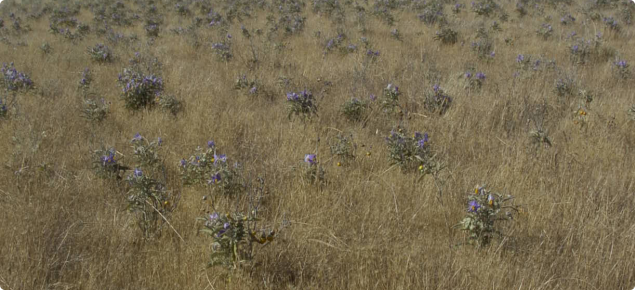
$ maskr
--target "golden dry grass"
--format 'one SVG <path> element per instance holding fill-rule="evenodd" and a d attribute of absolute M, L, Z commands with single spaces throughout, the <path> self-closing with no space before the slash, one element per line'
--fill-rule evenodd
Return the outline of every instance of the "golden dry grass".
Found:
<path fill-rule="evenodd" d="M 218 39 L 217 30 L 204 26 L 197 31 L 201 47 L 194 49 L 184 37 L 169 33 L 169 28 L 188 25 L 192 19 L 176 15 L 169 0 L 158 11 L 167 15 L 160 37 L 150 45 L 140 25 L 113 28 L 127 35 L 136 31 L 140 40 L 130 45 L 109 45 L 118 57 L 114 63 L 99 65 L 91 61 L 85 49 L 105 40 L 93 33 L 76 44 L 48 32 L 48 15 L 32 20 L 12 0 L 5 0 L 0 6 L 8 43 L 0 44 L 0 60 L 30 75 L 38 89 L 17 96 L 17 103 L 0 123 L 0 281 L 2 289 L 321 289 L 632 289 L 635 285 L 635 124 L 625 112 L 635 101 L 634 80 L 616 81 L 610 60 L 580 67 L 569 62 L 567 36 L 572 30 L 587 39 L 602 31 L 607 45 L 616 49 L 622 58 L 635 63 L 633 27 L 624 25 L 620 35 L 609 31 L 601 22 L 591 20 L 582 13 L 582 1 L 556 10 L 545 4 L 545 14 L 518 18 L 512 2 L 501 3 L 511 17 L 494 36 L 496 56 L 492 62 L 480 61 L 468 48 L 482 19 L 467 9 L 456 16 L 445 10 L 460 39 L 458 44 L 446 47 L 432 40 L 436 28 L 421 24 L 413 11 L 394 11 L 396 25 L 391 27 L 369 14 L 366 34 L 359 31 L 350 6 L 343 29 L 354 44 L 365 35 L 382 54 L 361 77 L 365 50 L 345 56 L 336 53 L 323 57 L 325 38 L 337 36 L 336 26 L 326 17 L 313 14 L 309 0 L 303 14 L 308 18 L 303 32 L 291 37 L 273 37 L 287 46 L 278 52 L 264 35 L 253 40 L 260 60 L 256 69 L 247 69 L 251 53 L 237 21 L 231 25 L 234 59 L 226 63 L 216 60 L 208 44 Z M 253 268 L 233 271 L 230 281 L 224 268 L 207 268 L 212 239 L 198 233 L 201 223 L 196 221 L 210 206 L 201 200 L 206 189 L 182 186 L 178 172 L 178 161 L 213 139 L 231 161 L 241 162 L 249 173 L 266 177 L 267 192 L 262 219 L 273 228 L 287 222 L 274 242 L 257 250 Z M 168 186 L 183 198 L 169 220 L 183 240 L 167 227 L 159 239 L 144 241 L 131 214 L 125 211 L 125 185 L 97 178 L 91 168 L 91 152 L 103 145 L 113 146 L 127 156 L 132 154 L 128 141 L 137 132 L 152 139 L 161 136 L 165 141 L 161 154 L 169 168 Z M 429 132 L 433 146 L 448 166 L 440 175 L 441 198 L 431 176 L 418 182 L 415 174 L 403 174 L 389 165 L 384 138 L 400 121 L 377 113 L 365 127 L 345 121 L 339 110 L 343 101 L 379 93 L 389 83 L 398 85 L 403 94 L 401 102 L 411 110 L 402 125 L 412 130 Z M 526 210 L 504 228 L 506 237 L 481 250 L 464 244 L 465 234 L 451 227 L 465 215 L 467 193 L 483 181 L 499 192 L 512 194 Z M 115 79 L 135 51 L 152 52 L 164 65 L 162 72 L 167 91 L 185 102 L 185 111 L 175 117 L 159 110 L 132 113 L 124 108 Z M 337 167 L 334 162 L 325 162 L 329 184 L 319 188 L 302 181 L 295 169 L 306 153 L 314 153 L 318 136 L 321 161 L 329 158 L 327 141 L 339 131 L 353 133 L 359 146 L 358 157 L 350 166 Z M 76 86 L 83 68 L 89 67 L 96 78 L 92 89 L 111 103 L 110 113 L 102 124 L 91 124 L 80 116 L 82 97 Z M 573 123 L 572 112 L 577 109 L 577 99 L 558 100 L 553 88 L 560 71 L 575 75 L 576 89 L 589 89 L 598 93 L 588 110 L 588 124 L 584 129 Z M 287 120 L 285 92 L 309 88 L 319 96 L 319 117 L 308 123 Z M 517 54 L 541 55 L 557 60 L 558 70 L 535 73 L 532 78 L 514 80 Z M 422 106 L 423 93 L 430 90 L 436 80 L 455 100 L 450 110 L 443 117 L 427 113 Z M 544 102 L 548 112 L 544 120 L 554 146 L 535 150 L 528 140 L 535 108 Z M 487 75 L 482 91 L 468 93 L 458 77 L 470 64 Z M 241 73 L 259 80 L 272 96 L 254 96 L 232 88 Z M 33 30 L 24 35 L 12 35 L 8 13 L 15 11 Z M 551 40 L 541 41 L 534 32 L 551 15 L 555 33 Z M 248 28 L 267 30 L 265 10 L 242 22 Z M 578 18 L 570 27 L 557 24 L 563 10 Z M 77 18 L 93 26 L 91 11 L 84 8 Z M 38 47 L 48 41 L 54 51 L 44 56 Z M 275 85 L 282 76 L 292 79 L 288 88 Z M 390 29 L 398 27 L 403 41 L 392 39 Z M 230 200 L 217 205 L 223 212 L 232 210 Z M 328 80 L 333 86 L 320 95 Z M 515 39 L 512 45 L 504 44 L 507 37 Z M 618 10 L 603 10 L 607 16 Z"/>

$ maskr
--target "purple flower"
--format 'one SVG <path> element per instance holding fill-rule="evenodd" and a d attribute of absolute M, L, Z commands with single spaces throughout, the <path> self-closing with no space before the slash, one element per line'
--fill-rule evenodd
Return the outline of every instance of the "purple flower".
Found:
<path fill-rule="evenodd" d="M 493 50 L 490 54 L 490 57 L 493 57 L 491 58 L 495 57 L 495 53 Z"/>
<path fill-rule="evenodd" d="M 143 173 L 141 169 L 137 168 L 135 168 L 133 173 L 134 177 L 142 177 L 143 175 Z"/>
<path fill-rule="evenodd" d="M 574 53 L 578 52 L 579 46 L 578 45 L 574 45 L 572 48 L 572 50 Z"/>
<path fill-rule="evenodd" d="M 519 54 L 516 59 L 517 63 L 520 63 L 524 61 L 524 56 L 521 54 Z"/>
<path fill-rule="evenodd" d="M 219 214 L 216 212 L 214 212 L 214 213 L 210 215 L 210 221 L 214 221 L 218 219 L 219 218 Z"/>
<path fill-rule="evenodd" d="M 217 174 L 212 174 L 211 178 L 208 182 L 208 184 L 213 184 L 217 183 L 221 181 L 221 177 L 220 173 L 215 173 Z"/>
<path fill-rule="evenodd" d="M 249 90 L 250 94 L 255 94 L 257 91 L 257 87 L 255 86 L 253 87 Z"/>
<path fill-rule="evenodd" d="M 141 133 L 136 133 L 133 139 L 132 138 L 133 143 L 135 141 L 140 141 L 144 138 L 139 134 Z"/>
<path fill-rule="evenodd" d="M 216 163 L 221 162 L 225 163 L 227 159 L 226 155 L 224 154 L 218 155 L 214 154 L 214 164 L 218 164 Z"/>
<path fill-rule="evenodd" d="M 159 146 L 162 145 L 163 139 L 160 137 L 158 137 L 157 143 Z"/>
<path fill-rule="evenodd" d="M 183 159 L 180 161 L 180 165 L 185 168 L 187 164 L 187 163 L 185 159 Z"/>
<path fill-rule="evenodd" d="M 296 93 L 292 92 L 288 93 L 287 94 L 287 100 L 290 101 L 298 100 L 299 98 L 299 97 Z"/>
<path fill-rule="evenodd" d="M 375 101 L 376 100 L 376 96 L 374 94 L 370 94 L 369 98 L 370 98 L 371 101 Z"/>
<path fill-rule="evenodd" d="M 304 160 L 307 163 L 312 165 L 316 163 L 316 155 L 314 154 L 306 154 Z"/>
<path fill-rule="evenodd" d="M 494 200 L 494 196 L 491 194 L 489 194 L 488 197 L 488 204 L 493 205 Z"/>
<path fill-rule="evenodd" d="M 440 88 L 438 84 L 435 84 L 433 87 L 433 89 L 435 93 L 439 91 Z"/>
<path fill-rule="evenodd" d="M 210 140 L 210 141 L 207 142 L 208 149 L 209 148 L 211 148 L 215 147 L 215 142 Z"/>
<path fill-rule="evenodd" d="M 471 78 L 472 77 L 472 73 L 468 71 L 468 72 L 465 73 L 465 77 L 467 78 Z"/>
<path fill-rule="evenodd" d="M 480 72 L 476 73 L 476 78 L 479 80 L 484 80 L 486 77 L 484 73 Z"/>
<path fill-rule="evenodd" d="M 622 69 L 626 69 L 628 66 L 627 62 L 625 60 L 621 60 L 615 63 L 617 67 Z"/>
<path fill-rule="evenodd" d="M 468 203 L 468 212 L 476 213 L 481 206 L 477 201 L 473 200 Z"/>
<path fill-rule="evenodd" d="M 424 139 L 420 139 L 418 142 L 418 147 L 420 148 L 424 148 L 426 141 Z"/>

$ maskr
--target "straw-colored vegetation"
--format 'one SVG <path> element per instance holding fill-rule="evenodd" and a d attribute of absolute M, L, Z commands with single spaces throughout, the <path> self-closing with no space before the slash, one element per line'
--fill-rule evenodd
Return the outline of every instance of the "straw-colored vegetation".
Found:
<path fill-rule="evenodd" d="M 0 287 L 6 290 L 35 289 L 632 289 L 635 285 L 635 84 L 630 63 L 635 63 L 634 4 L 629 1 L 446 1 L 220 0 L 30 1 L 5 0 L 0 6 L 0 62 L 5 63 L 0 84 Z M 483 232 L 461 230 L 465 219 L 503 218 Z M 241 243 L 230 237 L 246 226 Z M 477 183 L 500 196 L 475 190 Z"/>

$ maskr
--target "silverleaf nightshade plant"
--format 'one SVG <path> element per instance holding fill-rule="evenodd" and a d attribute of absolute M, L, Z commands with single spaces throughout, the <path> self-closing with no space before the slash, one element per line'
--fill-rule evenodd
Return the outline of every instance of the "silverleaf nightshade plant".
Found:
<path fill-rule="evenodd" d="M 112 52 L 109 48 L 109 47 L 103 44 L 97 44 L 93 47 L 89 47 L 88 49 L 88 53 L 93 61 L 100 63 L 108 63 L 113 61 L 114 60 L 114 56 Z"/>
<path fill-rule="evenodd" d="M 346 136 L 339 132 L 335 139 L 329 139 L 329 145 L 331 154 L 338 159 L 337 165 L 340 166 L 347 163 L 351 160 L 355 160 L 355 151 L 357 147 L 353 139 L 353 135 Z"/>
<path fill-rule="evenodd" d="M 357 98 L 352 98 L 341 105 L 341 112 L 349 121 L 356 122 L 362 121 L 366 117 L 367 111 L 370 106 L 370 102 L 365 100 L 361 100 Z"/>
<path fill-rule="evenodd" d="M 319 164 L 318 159 L 316 154 L 305 154 L 303 162 L 305 168 L 303 174 L 303 178 L 307 181 L 311 183 L 316 183 L 321 184 L 326 182 L 325 177 L 325 171 L 323 167 Z"/>
<path fill-rule="evenodd" d="M 428 133 L 415 132 L 411 137 L 403 128 L 398 128 L 397 130 L 393 129 L 388 137 L 385 138 L 387 144 L 389 161 L 393 165 L 399 166 L 404 173 L 413 171 L 417 171 L 423 176 L 430 174 L 436 175 L 442 168 L 441 163 L 437 161 L 436 156 L 431 147 Z"/>
<path fill-rule="evenodd" d="M 250 261 L 253 257 L 253 247 L 254 243 L 263 244 L 267 244 L 273 241 L 276 233 L 275 230 L 263 231 L 259 237 L 255 231 L 256 223 L 261 220 L 256 217 L 256 211 L 251 211 L 248 215 L 241 212 L 222 214 L 215 212 L 204 218 L 197 219 L 204 221 L 204 228 L 199 231 L 209 235 L 213 240 L 212 244 L 213 252 L 210 257 L 210 261 L 207 266 L 224 266 L 235 270 L 239 265 Z"/>
<path fill-rule="evenodd" d="M 85 98 L 83 102 L 82 112 L 82 116 L 90 121 L 99 123 L 105 119 L 109 111 L 109 106 L 107 102 L 102 98 L 98 101 L 94 99 L 90 98 Z"/>
<path fill-rule="evenodd" d="M 240 194 L 244 191 L 245 187 L 241 169 L 237 162 L 232 165 L 228 164 L 226 155 L 216 153 L 216 146 L 214 141 L 208 141 L 206 150 L 198 146 L 195 153 L 187 159 L 182 159 L 179 164 L 182 179 L 185 185 L 207 185 L 211 189 L 225 196 L 236 196 Z"/>
<path fill-rule="evenodd" d="M 384 88 L 382 96 L 379 101 L 379 105 L 383 112 L 390 114 L 400 112 L 402 112 L 402 108 L 399 102 L 399 98 L 401 94 L 399 90 L 398 86 L 394 85 L 389 83 L 386 88 Z"/>
<path fill-rule="evenodd" d="M 6 100 L 3 100 L 1 97 L 0 100 L 0 119 L 6 117 L 8 113 L 8 110 L 6 104 Z"/>
<path fill-rule="evenodd" d="M 137 223 L 144 236 L 145 240 L 159 236 L 166 217 L 174 210 L 178 196 L 173 194 L 167 190 L 164 184 L 152 178 L 146 174 L 139 168 L 135 168 L 131 174 L 127 178 L 129 189 L 126 194 L 128 203 L 127 210 L 136 215 Z"/>
<path fill-rule="evenodd" d="M 459 224 L 455 226 L 467 232 L 469 242 L 480 247 L 488 245 L 495 236 L 502 236 L 500 228 L 500 221 L 508 221 L 513 219 L 513 215 L 519 211 L 519 207 L 512 203 L 513 199 L 511 195 L 504 195 L 488 190 L 485 185 L 481 186 L 477 185 L 473 194 L 469 194 L 467 207 L 466 216 Z"/>
<path fill-rule="evenodd" d="M 451 97 L 445 93 L 443 89 L 441 89 L 439 85 L 435 84 L 433 87 L 432 91 L 426 92 L 424 102 L 424 108 L 428 111 L 432 113 L 437 113 L 442 116 L 450 107 L 453 101 Z"/>
<path fill-rule="evenodd" d="M 33 88 L 34 86 L 33 82 L 28 75 L 24 73 L 17 70 L 12 61 L 8 66 L 4 62 L 2 68 L 0 68 L 0 74 L 2 74 L 2 86 L 5 90 L 14 92 L 23 91 L 27 91 Z"/>
<path fill-rule="evenodd" d="M 132 110 L 138 110 L 147 107 L 152 107 L 163 91 L 163 82 L 162 78 L 151 74 L 149 75 L 145 75 L 137 70 L 125 68 L 122 74 L 119 74 L 118 81 L 119 86 L 121 86 L 122 90 L 121 96 L 125 103 L 125 107 Z"/>
<path fill-rule="evenodd" d="M 288 106 L 288 119 L 291 119 L 292 116 L 300 117 L 304 121 L 308 119 L 310 120 L 313 115 L 317 115 L 318 108 L 314 97 L 310 91 L 304 90 L 298 93 L 293 92 L 287 93 L 286 97 Z"/>
<path fill-rule="evenodd" d="M 117 151 L 113 148 L 107 148 L 109 149 L 102 148 L 93 152 L 93 168 L 97 176 L 104 179 L 113 178 L 121 179 L 122 178 L 120 174 L 131 169 L 127 166 L 123 165 L 118 162 L 117 157 Z"/>
<path fill-rule="evenodd" d="M 137 165 L 137 166 L 145 168 L 155 168 L 161 164 L 161 160 L 158 154 L 158 150 L 159 150 L 163 142 L 162 138 L 156 138 L 158 139 L 151 142 L 137 132 L 130 142 L 132 146 L 133 152 Z"/>

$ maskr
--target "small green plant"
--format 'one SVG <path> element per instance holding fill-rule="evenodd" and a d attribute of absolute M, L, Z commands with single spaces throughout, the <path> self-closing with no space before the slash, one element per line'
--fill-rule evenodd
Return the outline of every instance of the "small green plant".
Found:
<path fill-rule="evenodd" d="M 542 24 L 540 28 L 536 31 L 537 34 L 545 40 L 549 39 L 553 34 L 553 29 L 551 25 L 546 23 L 544 24 Z"/>
<path fill-rule="evenodd" d="M 354 143 L 352 134 L 349 136 L 344 136 L 343 134 L 339 133 L 333 141 L 330 141 L 329 147 L 330 147 L 331 154 L 339 159 L 336 165 L 340 166 L 355 158 L 356 143 Z"/>
<path fill-rule="evenodd" d="M 137 165 L 141 167 L 148 168 L 155 168 L 161 164 L 161 160 L 158 154 L 158 150 L 162 144 L 162 140 L 160 137 L 155 141 L 149 141 L 138 133 L 137 133 L 131 141 L 132 146 Z"/>
<path fill-rule="evenodd" d="M 111 51 L 106 45 L 102 44 L 98 44 L 88 49 L 88 53 L 93 61 L 95 61 L 99 63 L 108 63 L 113 61 L 114 60 L 114 56 Z"/>
<path fill-rule="evenodd" d="M 507 221 L 513 219 L 513 214 L 519 211 L 519 208 L 511 203 L 513 197 L 509 195 L 506 196 L 487 190 L 485 185 L 481 187 L 477 185 L 473 194 L 469 194 L 468 201 L 467 215 L 457 226 L 468 233 L 468 238 L 470 243 L 475 244 L 481 247 L 489 244 L 496 235 L 503 236 L 498 226 L 500 221 Z"/>
<path fill-rule="evenodd" d="M 458 32 L 450 28 L 446 27 L 441 29 L 443 30 L 435 32 L 434 40 L 440 41 L 443 44 L 449 45 L 454 44 L 458 41 Z"/>
<path fill-rule="evenodd" d="M 555 81 L 555 90 L 556 94 L 560 97 L 565 97 L 573 95 L 574 87 L 574 82 L 572 78 L 567 76 L 562 77 L 564 78 L 560 78 Z"/>
<path fill-rule="evenodd" d="M 232 166 L 228 165 L 226 155 L 222 154 L 217 155 L 215 142 L 208 140 L 207 149 L 197 148 L 195 154 L 189 157 L 189 160 L 182 159 L 180 162 L 181 176 L 185 185 L 201 185 L 206 184 L 214 191 L 216 191 L 225 196 L 235 196 L 240 194 L 244 191 L 245 187 L 244 181 L 238 163 L 236 163 Z"/>
<path fill-rule="evenodd" d="M 538 129 L 531 130 L 529 134 L 530 138 L 532 144 L 537 145 L 535 146 L 544 145 L 545 147 L 549 147 L 552 146 L 551 139 L 547 136 L 549 135 L 547 130 L 543 130 L 542 128 L 536 128 Z"/>
<path fill-rule="evenodd" d="M 635 104 L 631 106 L 632 107 L 627 110 L 627 113 L 632 121 L 635 121 Z"/>
<path fill-rule="evenodd" d="M 177 115 L 182 110 L 183 106 L 182 102 L 172 95 L 164 94 L 163 94 L 158 97 L 158 104 L 162 110 L 167 111 L 174 115 Z"/>
<path fill-rule="evenodd" d="M 357 122 L 362 121 L 366 115 L 367 111 L 369 107 L 369 102 L 357 99 L 358 98 L 352 98 L 351 100 L 347 101 L 342 105 L 341 110 L 342 114 L 350 121 Z"/>
<path fill-rule="evenodd" d="M 228 41 L 224 42 L 214 43 L 212 45 L 212 49 L 213 51 L 216 55 L 219 61 L 223 61 L 225 62 L 229 61 L 233 58 L 233 54 L 231 52 L 231 43 Z"/>
<path fill-rule="evenodd" d="M 614 65 L 614 71 L 617 76 L 618 77 L 622 79 L 626 79 L 630 78 L 631 74 L 629 67 L 629 65 L 626 60 L 617 60 L 613 63 Z"/>
<path fill-rule="evenodd" d="M 40 46 L 40 50 L 45 54 L 50 54 L 52 52 L 52 48 L 50 44 L 47 41 Z"/>
<path fill-rule="evenodd" d="M 83 103 L 82 116 L 92 122 L 99 123 L 105 119 L 109 111 L 109 107 L 103 98 L 99 101 L 90 98 L 86 98 Z"/>
<path fill-rule="evenodd" d="M 79 82 L 79 87 L 82 91 L 87 92 L 93 80 L 92 73 L 89 68 L 85 68 L 82 72 L 80 81 Z"/>
<path fill-rule="evenodd" d="M 258 237 L 255 230 L 256 224 L 259 220 L 255 215 L 256 211 L 252 211 L 249 215 L 239 212 L 232 214 L 220 214 L 215 212 L 207 217 L 198 219 L 205 222 L 204 224 L 205 228 L 199 230 L 209 235 L 213 240 L 213 249 L 208 266 L 215 266 L 220 265 L 235 269 L 239 265 L 249 261 L 253 259 L 253 243 L 266 244 L 273 241 L 276 233 L 275 230 L 265 231 Z"/>
<path fill-rule="evenodd" d="M 385 113 L 393 113 L 401 111 L 401 106 L 399 103 L 399 98 L 401 94 L 398 87 L 392 84 L 388 84 L 386 88 L 383 90 L 383 94 L 379 104 L 382 109 Z"/>
<path fill-rule="evenodd" d="M 482 16 L 486 16 L 486 17 L 492 14 L 495 10 L 500 8 L 499 7 L 498 5 L 495 1 L 491 0 L 481 0 L 477 2 L 472 2 L 472 11 L 473 11 L 478 15 Z"/>
<path fill-rule="evenodd" d="M 429 174 L 436 175 L 442 168 L 441 164 L 436 160 L 436 156 L 433 152 L 429 142 L 429 137 L 428 133 L 421 134 L 420 132 L 415 132 L 410 138 L 404 130 L 400 128 L 397 130 L 392 130 L 390 134 L 386 139 L 389 155 L 390 164 L 399 166 L 404 173 L 416 170 L 423 176 Z"/>
<path fill-rule="evenodd" d="M 165 221 L 165 216 L 173 211 L 175 203 L 174 196 L 166 189 L 165 185 L 158 181 L 145 175 L 140 168 L 135 168 L 133 172 L 127 179 L 130 188 L 127 193 L 127 198 L 128 204 L 127 209 L 131 212 L 137 214 L 137 223 L 145 238 L 147 239 L 155 237 L 159 235 Z"/>

